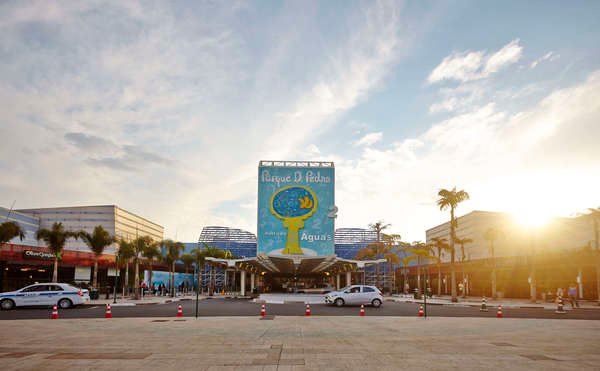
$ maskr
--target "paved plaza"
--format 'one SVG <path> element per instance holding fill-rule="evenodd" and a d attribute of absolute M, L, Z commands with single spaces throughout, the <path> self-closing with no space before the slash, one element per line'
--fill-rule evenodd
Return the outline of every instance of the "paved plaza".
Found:
<path fill-rule="evenodd" d="M 0 348 L 3 370 L 36 370 L 81 369 L 110 370 L 121 369 L 280 370 L 347 369 L 429 369 L 433 370 L 532 369 L 597 370 L 600 366 L 600 321 L 566 320 L 473 318 L 363 317 L 276 317 L 262 320 L 257 317 L 168 318 L 78 319 L 0 321 L 0 329 L 3 337 Z"/>

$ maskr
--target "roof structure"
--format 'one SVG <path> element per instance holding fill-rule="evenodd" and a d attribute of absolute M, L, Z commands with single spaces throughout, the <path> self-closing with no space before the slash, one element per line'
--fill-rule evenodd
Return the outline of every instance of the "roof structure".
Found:
<path fill-rule="evenodd" d="M 359 228 L 339 228 L 335 230 L 334 241 L 336 245 L 341 244 L 369 243 L 377 241 L 377 235 L 375 231 L 367 229 Z"/>
<path fill-rule="evenodd" d="M 243 243 L 252 243 L 256 244 L 257 240 L 255 235 L 253 233 L 239 229 L 232 228 L 219 226 L 208 226 L 204 227 L 199 238 L 200 243 L 204 242 L 208 243 L 210 242 L 225 241 Z"/>

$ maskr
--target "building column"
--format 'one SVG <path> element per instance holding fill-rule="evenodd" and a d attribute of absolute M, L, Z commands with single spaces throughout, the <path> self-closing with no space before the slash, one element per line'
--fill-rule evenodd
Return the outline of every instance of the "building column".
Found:
<path fill-rule="evenodd" d="M 250 283 L 250 287 L 251 293 L 254 293 L 255 281 L 255 274 L 253 273 L 251 273 L 250 278 L 251 282 Z"/>
<path fill-rule="evenodd" d="M 583 282 L 582 271 L 581 267 L 579 268 L 578 269 L 578 274 L 577 278 L 578 288 L 578 293 L 579 299 L 583 299 Z"/>
<path fill-rule="evenodd" d="M 352 285 L 351 284 L 351 272 L 346 272 L 346 286 Z"/>
<path fill-rule="evenodd" d="M 337 274 L 336 279 L 336 290 L 340 290 L 341 286 L 340 288 L 340 274 Z"/>
<path fill-rule="evenodd" d="M 243 270 L 241 270 L 240 273 L 240 288 L 241 296 L 245 296 L 245 284 L 246 272 Z"/>

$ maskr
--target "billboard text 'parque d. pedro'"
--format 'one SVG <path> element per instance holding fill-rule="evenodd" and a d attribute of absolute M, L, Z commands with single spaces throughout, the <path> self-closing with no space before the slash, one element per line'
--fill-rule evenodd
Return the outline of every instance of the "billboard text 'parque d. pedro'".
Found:
<path fill-rule="evenodd" d="M 334 200 L 334 167 L 292 167 L 266 166 L 260 165 L 259 169 L 258 200 L 258 253 L 263 253 L 271 255 L 302 255 L 306 256 L 329 255 L 334 254 L 334 221 L 337 211 Z"/>

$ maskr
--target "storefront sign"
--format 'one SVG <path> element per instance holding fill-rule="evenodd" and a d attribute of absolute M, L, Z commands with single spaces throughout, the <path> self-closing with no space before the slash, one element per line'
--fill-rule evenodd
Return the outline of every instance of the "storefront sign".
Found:
<path fill-rule="evenodd" d="M 23 253 L 23 259 L 47 260 L 53 260 L 55 259 L 55 255 L 53 253 L 40 251 L 32 250 L 24 250 Z"/>
<path fill-rule="evenodd" d="M 88 282 L 90 281 L 91 273 L 91 267 L 84 267 L 76 266 L 75 269 L 75 273 L 74 280 L 80 282 Z"/>

